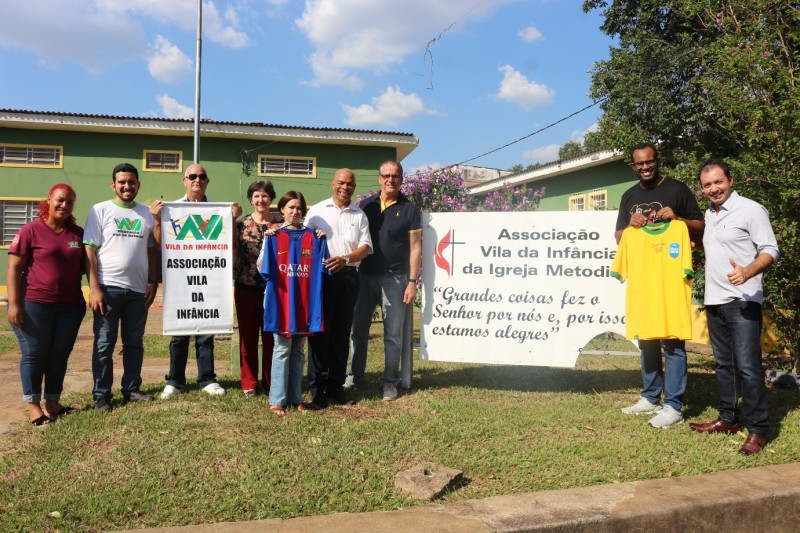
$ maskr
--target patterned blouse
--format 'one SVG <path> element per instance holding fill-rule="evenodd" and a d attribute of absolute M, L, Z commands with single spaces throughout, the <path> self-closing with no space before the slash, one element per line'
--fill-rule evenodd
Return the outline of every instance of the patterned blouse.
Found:
<path fill-rule="evenodd" d="M 270 215 L 270 222 L 264 225 L 258 224 L 253 220 L 252 215 L 247 215 L 241 221 L 237 221 L 237 229 L 239 236 L 239 253 L 238 258 L 234 265 L 234 279 L 237 285 L 261 290 L 265 289 L 265 283 L 257 268 L 257 259 L 263 244 L 264 234 L 267 229 L 280 227 L 281 223 Z"/>

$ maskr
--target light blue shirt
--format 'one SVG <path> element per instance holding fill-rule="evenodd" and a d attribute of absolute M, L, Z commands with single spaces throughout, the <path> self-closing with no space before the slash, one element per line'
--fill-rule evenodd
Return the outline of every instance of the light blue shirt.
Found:
<path fill-rule="evenodd" d="M 705 229 L 703 239 L 706 260 L 705 267 L 705 290 L 704 301 L 705 305 L 718 305 L 737 300 L 751 301 L 761 304 L 763 300 L 762 273 L 753 277 L 743 284 L 736 287 L 728 281 L 727 274 L 733 269 L 730 258 L 743 268 L 751 263 L 761 254 L 769 254 L 776 261 L 779 256 L 779 251 L 767 210 L 761 204 L 738 195 L 737 191 L 733 191 L 717 213 L 712 204 L 705 212 Z"/>

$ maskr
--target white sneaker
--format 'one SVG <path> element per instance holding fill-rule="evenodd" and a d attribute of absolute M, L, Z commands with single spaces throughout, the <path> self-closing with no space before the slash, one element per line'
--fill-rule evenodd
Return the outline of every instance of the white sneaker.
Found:
<path fill-rule="evenodd" d="M 382 397 L 383 401 L 391 401 L 396 400 L 398 396 L 398 392 L 396 386 L 385 386 L 383 389 L 383 395 Z"/>
<path fill-rule="evenodd" d="M 653 427 L 665 429 L 681 423 L 684 421 L 682 413 L 669 405 L 664 405 L 662 410 L 648 422 Z"/>
<path fill-rule="evenodd" d="M 213 382 L 200 389 L 210 395 L 216 396 L 220 396 L 225 395 L 225 389 L 220 386 L 217 382 Z"/>
<path fill-rule="evenodd" d="M 644 397 L 640 397 L 636 404 L 620 409 L 623 414 L 637 414 L 657 413 L 662 410 L 662 405 L 658 404 L 654 404 Z"/>
<path fill-rule="evenodd" d="M 164 389 L 160 395 L 161 400 L 166 400 L 175 396 L 181 393 L 181 390 L 171 385 L 167 384 Z"/>
<path fill-rule="evenodd" d="M 354 376 L 352 375 L 348 375 L 345 380 L 343 387 L 346 390 L 352 389 L 356 387 L 354 380 Z"/>

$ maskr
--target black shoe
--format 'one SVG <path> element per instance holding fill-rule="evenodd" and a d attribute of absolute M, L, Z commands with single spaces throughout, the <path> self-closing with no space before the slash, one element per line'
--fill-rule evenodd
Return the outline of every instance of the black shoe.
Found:
<path fill-rule="evenodd" d="M 316 394 L 313 398 L 312 402 L 315 407 L 322 409 L 327 408 L 330 404 L 323 394 Z"/>
<path fill-rule="evenodd" d="M 95 401 L 94 409 L 97 411 L 106 412 L 110 412 L 113 407 L 110 399 L 106 398 L 100 398 Z"/>
<path fill-rule="evenodd" d="M 352 405 L 356 403 L 355 400 L 351 399 L 347 393 L 342 390 L 332 392 L 328 392 L 327 395 L 333 402 L 339 405 Z"/>
<path fill-rule="evenodd" d="M 153 399 L 153 395 L 151 394 L 143 393 L 139 391 L 133 391 L 126 394 L 122 394 L 125 402 L 130 402 L 149 401 Z"/>

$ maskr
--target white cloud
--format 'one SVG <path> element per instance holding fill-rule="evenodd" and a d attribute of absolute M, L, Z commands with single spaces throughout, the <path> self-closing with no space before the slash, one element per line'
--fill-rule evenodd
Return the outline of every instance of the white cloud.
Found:
<path fill-rule="evenodd" d="M 127 15 L 131 17 L 147 17 L 162 24 L 175 25 L 185 32 L 195 32 L 197 19 L 197 0 L 128 0 L 124 2 L 117 0 L 95 0 L 98 6 L 110 12 Z M 240 48 L 249 45 L 249 36 L 238 29 L 239 23 L 238 11 L 232 6 L 227 7 L 224 15 L 220 15 L 216 5 L 213 1 L 204 1 L 202 14 L 204 39 L 231 48 Z"/>
<path fill-rule="evenodd" d="M 306 0 L 304 11 L 295 23 L 313 45 L 314 51 L 308 58 L 314 77 L 310 84 L 315 85 L 335 85 L 351 89 L 362 87 L 357 71 L 366 69 L 382 73 L 399 64 L 410 54 L 423 52 L 426 44 L 454 22 L 460 22 L 448 31 L 457 32 L 467 21 L 463 17 L 468 12 L 468 18 L 478 18 L 497 6 L 480 6 L 471 12 L 463 3 L 450 0 L 407 0 L 400 2 L 393 0 Z"/>
<path fill-rule="evenodd" d="M 247 34 L 237 29 L 239 24 L 237 12 L 231 7 L 227 8 L 224 17 L 220 16 L 214 3 L 208 3 L 204 2 L 203 17 L 203 38 L 211 41 L 226 47 L 237 49 L 246 47 L 250 44 L 250 40 Z"/>
<path fill-rule="evenodd" d="M 36 0 L 35 4 L 9 0 L 3 2 L 3 14 L 0 18 L 0 49 L 14 49 L 32 54 L 47 68 L 55 69 L 64 61 L 74 62 L 92 74 L 100 73 L 131 60 L 147 60 L 150 55 L 144 21 L 155 21 L 161 25 L 177 27 L 184 32 L 193 32 L 196 26 L 196 0 L 128 0 L 124 2 L 117 0 Z M 232 7 L 227 9 L 224 17 L 220 16 L 213 2 L 204 2 L 204 36 L 208 40 L 230 48 L 241 48 L 251 43 L 247 35 L 238 29 L 239 21 L 238 13 Z"/>
<path fill-rule="evenodd" d="M 555 161 L 559 159 L 559 150 L 561 146 L 557 144 L 550 144 L 548 145 L 539 147 L 523 152 L 522 157 L 523 155 L 524 160 L 534 162 L 545 163 Z"/>
<path fill-rule="evenodd" d="M 163 115 L 168 118 L 181 118 L 185 119 L 194 117 L 194 111 L 193 107 L 186 106 L 181 104 L 167 94 L 164 94 L 157 97 L 157 101 L 161 107 Z"/>
<path fill-rule="evenodd" d="M 426 108 L 421 98 L 415 94 L 405 94 L 395 87 L 388 87 L 384 93 L 372 98 L 372 104 L 363 104 L 357 107 L 342 105 L 347 117 L 345 121 L 350 126 L 394 126 L 403 121 L 408 120 L 419 114 L 433 115 L 435 112 Z"/>
<path fill-rule="evenodd" d="M 58 0 L 38 0 L 35 7 L 29 2 L 9 1 L 3 2 L 3 14 L 0 18 L 0 48 L 19 50 L 35 55 L 43 66 L 57 68 L 62 61 L 72 61 L 91 73 L 99 73 L 111 67 L 142 56 L 142 50 L 146 49 L 147 41 L 143 28 L 139 22 L 96 7 L 90 2 L 65 2 Z"/>
<path fill-rule="evenodd" d="M 573 141 L 583 143 L 585 137 L 587 133 L 596 132 L 600 129 L 598 123 L 595 123 L 582 130 L 575 130 L 571 133 L 570 138 Z"/>
<path fill-rule="evenodd" d="M 176 46 L 164 37 L 159 35 L 152 47 L 153 52 L 148 60 L 148 68 L 150 75 L 162 82 L 170 84 L 177 84 L 182 81 L 194 71 L 194 62 Z"/>
<path fill-rule="evenodd" d="M 499 70 L 503 72 L 504 76 L 497 94 L 497 98 L 506 100 L 517 104 L 527 111 L 529 111 L 535 107 L 545 105 L 551 103 L 555 95 L 555 91 L 545 85 L 530 81 L 521 73 L 509 65 L 503 65 Z"/>
<path fill-rule="evenodd" d="M 540 31 L 534 26 L 529 26 L 516 33 L 523 41 L 527 43 L 539 40 L 543 40 L 545 38 Z"/>

